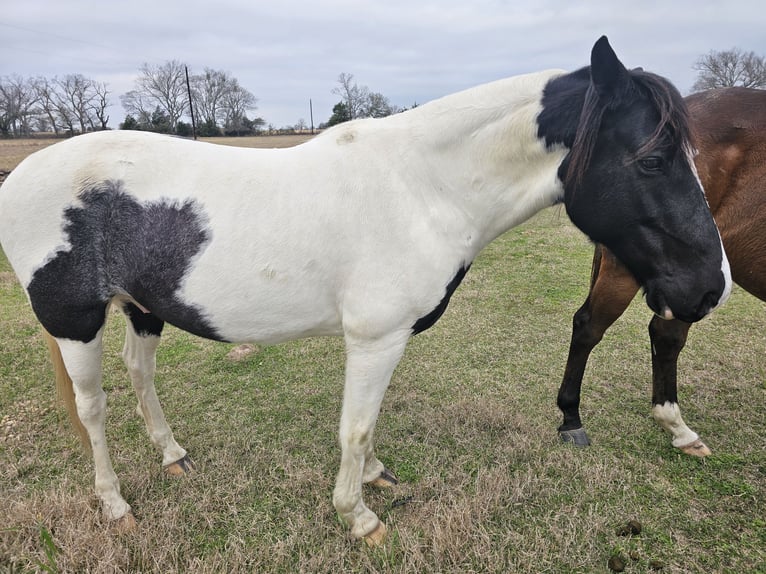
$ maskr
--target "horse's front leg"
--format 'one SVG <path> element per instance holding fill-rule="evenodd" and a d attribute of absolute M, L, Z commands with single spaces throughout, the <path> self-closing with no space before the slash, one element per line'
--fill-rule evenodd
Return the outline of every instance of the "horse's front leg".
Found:
<path fill-rule="evenodd" d="M 601 340 L 608 328 L 618 319 L 628 306 L 639 288 L 634 278 L 618 260 L 601 245 L 596 245 L 594 255 L 590 291 L 586 300 L 574 316 L 571 340 L 564 376 L 558 393 L 557 404 L 563 415 L 563 422 L 557 431 L 564 442 L 571 442 L 578 446 L 588 446 L 590 441 L 583 427 L 579 411 L 582 381 L 590 353 Z"/>
<path fill-rule="evenodd" d="M 709 455 L 711 451 L 700 439 L 698 435 L 687 426 L 681 416 L 677 395 L 677 364 L 679 355 L 685 345 L 690 324 L 677 320 L 663 320 L 655 315 L 648 326 L 651 340 L 653 381 L 652 410 L 653 417 L 663 428 L 671 434 L 673 446 L 690 455 L 702 457 Z"/>
<path fill-rule="evenodd" d="M 366 507 L 362 499 L 362 482 L 380 483 L 395 483 L 393 476 L 374 455 L 373 442 L 374 429 L 384 394 L 393 372 L 401 357 L 410 334 L 399 332 L 371 341 L 362 341 L 346 335 L 346 378 L 339 436 L 342 455 L 333 498 L 334 507 L 349 526 L 353 536 L 364 539 L 369 545 L 377 545 L 383 542 L 386 532 L 385 526 L 373 512 Z"/>

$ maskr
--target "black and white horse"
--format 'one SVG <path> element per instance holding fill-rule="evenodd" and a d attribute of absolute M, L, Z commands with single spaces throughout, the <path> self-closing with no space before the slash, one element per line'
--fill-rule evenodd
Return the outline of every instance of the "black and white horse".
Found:
<path fill-rule="evenodd" d="M 174 440 L 154 391 L 155 352 L 164 322 L 201 336 L 222 341 L 271 343 L 317 335 L 343 335 L 347 350 L 345 387 L 340 425 L 341 462 L 333 497 L 335 507 L 356 536 L 374 544 L 384 540 L 386 528 L 362 500 L 362 483 L 390 484 L 396 480 L 373 453 L 373 433 L 383 396 L 409 337 L 435 324 L 474 258 L 490 241 L 545 207 L 563 202 L 571 219 L 585 233 L 614 252 L 644 287 L 648 304 L 658 315 L 690 321 L 701 319 L 724 300 L 731 286 L 728 264 L 695 171 L 684 103 L 669 81 L 652 74 L 623 67 L 603 37 L 593 47 L 590 66 L 572 73 L 547 71 L 514 77 L 452 95 L 383 120 L 350 121 L 290 150 L 238 149 L 137 132 L 105 132 L 77 137 L 34 154 L 13 171 L 0 191 L 0 242 L 51 341 L 52 356 L 61 358 L 60 385 L 71 381 L 76 409 L 93 451 L 96 489 L 107 518 L 133 524 L 130 506 L 121 496 L 105 440 L 105 396 L 101 382 L 102 337 L 108 306 L 117 305 L 128 316 L 124 356 L 149 433 L 170 471 L 183 472 L 188 464 L 187 452 Z"/>

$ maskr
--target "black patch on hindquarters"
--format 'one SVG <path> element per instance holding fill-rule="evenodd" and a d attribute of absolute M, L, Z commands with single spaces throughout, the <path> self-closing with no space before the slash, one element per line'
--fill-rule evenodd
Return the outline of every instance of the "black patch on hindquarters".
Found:
<path fill-rule="evenodd" d="M 448 306 L 451 296 L 460 284 L 470 267 L 470 263 L 466 266 L 461 267 L 446 287 L 446 292 L 439 304 L 430 312 L 416 321 L 412 327 L 412 334 L 415 335 L 426 330 L 434 325 L 442 315 Z"/>
<path fill-rule="evenodd" d="M 68 251 L 60 251 L 34 274 L 27 288 L 34 311 L 43 325 L 53 336 L 87 342 L 93 339 L 103 324 L 107 305 L 114 295 L 128 294 L 159 321 L 166 321 L 193 334 L 217 340 L 221 338 L 199 309 L 180 300 L 177 293 L 194 257 L 202 250 L 211 237 L 204 215 L 194 200 L 177 201 L 164 199 L 141 203 L 123 191 L 121 181 L 106 181 L 89 187 L 79 195 L 80 205 L 67 208 L 63 214 L 64 228 L 70 247 Z M 158 323 L 153 319 L 137 320 L 140 328 L 149 331 L 158 329 Z"/>

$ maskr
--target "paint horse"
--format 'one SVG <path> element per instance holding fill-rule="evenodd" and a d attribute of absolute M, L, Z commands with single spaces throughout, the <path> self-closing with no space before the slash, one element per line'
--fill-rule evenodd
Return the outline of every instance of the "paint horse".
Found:
<path fill-rule="evenodd" d="M 106 517 L 131 527 L 134 521 L 111 464 L 104 433 L 105 397 L 101 382 L 102 335 L 108 306 L 115 304 L 127 315 L 127 335 L 123 354 L 151 440 L 162 451 L 163 465 L 179 473 L 188 466 L 187 452 L 175 441 L 154 391 L 155 353 L 164 322 L 208 339 L 269 344 L 295 338 L 324 335 L 344 336 L 346 350 L 345 383 L 339 433 L 341 459 L 332 501 L 354 536 L 374 545 L 383 542 L 387 528 L 363 502 L 362 483 L 389 485 L 397 481 L 374 454 L 373 432 L 386 387 L 410 337 L 432 326 L 444 311 L 451 296 L 480 250 L 496 237 L 546 207 L 562 202 L 577 227 L 618 254 L 648 293 L 647 302 L 656 313 L 695 322 L 723 302 L 731 286 L 728 264 L 693 165 L 685 105 L 668 81 L 645 71 L 625 69 L 604 36 L 593 47 L 590 66 L 575 72 L 549 71 L 514 77 L 443 98 L 390 118 L 345 123 L 295 148 L 284 150 L 237 149 L 142 133 L 100 133 L 77 137 L 34 154 L 12 173 L 0 192 L 0 241 L 62 363 L 71 380 L 77 414 L 87 433 L 95 464 L 95 488 Z"/>
<path fill-rule="evenodd" d="M 699 153 L 696 159 L 697 168 L 730 261 L 733 279 L 748 292 L 766 302 L 766 236 L 762 233 L 766 225 L 766 91 L 743 88 L 727 88 L 698 93 L 686 98 Z M 594 254 L 590 291 L 584 304 L 574 315 L 571 343 L 565 372 L 558 396 L 558 403 L 564 419 L 559 431 L 562 439 L 583 446 L 591 443 L 582 425 L 579 409 L 582 380 L 588 357 L 609 327 L 625 310 L 639 289 L 639 285 L 624 264 L 603 245 L 597 245 Z M 706 456 L 711 451 L 684 422 L 678 405 L 677 388 L 677 359 L 685 344 L 690 324 L 680 319 L 666 321 L 655 315 L 649 325 L 651 344 L 653 379 L 652 414 L 662 428 L 669 432 L 674 446 L 691 455 Z"/>

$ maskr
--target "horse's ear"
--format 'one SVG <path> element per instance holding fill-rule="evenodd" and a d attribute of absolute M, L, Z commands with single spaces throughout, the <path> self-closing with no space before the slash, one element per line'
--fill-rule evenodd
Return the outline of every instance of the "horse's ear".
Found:
<path fill-rule="evenodd" d="M 608 102 L 626 92 L 631 82 L 630 74 L 618 58 L 610 45 L 606 36 L 602 36 L 594 45 L 591 55 L 591 80 L 599 96 L 603 101 Z"/>

